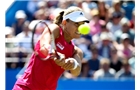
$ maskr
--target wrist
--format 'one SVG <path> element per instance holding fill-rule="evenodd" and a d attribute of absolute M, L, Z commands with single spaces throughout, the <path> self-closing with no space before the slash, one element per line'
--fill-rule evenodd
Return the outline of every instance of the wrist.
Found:
<path fill-rule="evenodd" d="M 79 64 L 76 59 L 72 59 L 74 60 L 74 68 L 71 70 L 75 70 L 79 65 Z"/>
<path fill-rule="evenodd" d="M 79 64 L 76 59 L 72 58 L 69 58 L 65 60 L 65 64 L 66 63 L 70 60 L 73 60 L 74 67 L 70 70 L 75 70 L 79 65 Z"/>

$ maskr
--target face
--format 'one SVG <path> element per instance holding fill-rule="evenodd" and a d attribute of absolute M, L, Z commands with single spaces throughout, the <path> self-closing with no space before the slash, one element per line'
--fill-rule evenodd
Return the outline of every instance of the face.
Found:
<path fill-rule="evenodd" d="M 93 19 L 96 24 L 99 20 L 99 17 L 100 16 L 97 15 L 93 16 Z"/>
<path fill-rule="evenodd" d="M 125 24 L 122 26 L 123 32 L 127 32 L 129 30 L 129 26 L 126 24 Z"/>
<path fill-rule="evenodd" d="M 26 20 L 24 18 L 21 18 L 17 19 L 19 23 L 22 23 Z"/>
<path fill-rule="evenodd" d="M 113 20 L 114 24 L 119 24 L 119 23 L 121 19 L 121 17 L 113 17 Z"/>
<path fill-rule="evenodd" d="M 114 8 L 117 10 L 121 9 L 120 8 L 120 3 L 116 3 L 118 4 L 115 4 Z"/>
<path fill-rule="evenodd" d="M 86 22 L 74 22 L 70 20 L 69 19 L 66 23 L 65 27 L 67 32 L 70 36 L 70 37 L 74 38 L 78 38 L 82 35 L 78 32 L 78 27 Z"/>
<path fill-rule="evenodd" d="M 117 56 L 117 50 L 111 50 L 111 56 L 112 58 L 116 58 Z"/>
<path fill-rule="evenodd" d="M 98 51 L 94 50 L 93 52 L 92 50 L 93 59 L 97 59 L 98 57 Z"/>
<path fill-rule="evenodd" d="M 109 45 L 110 41 L 108 40 L 104 40 L 102 41 L 104 46 L 105 46 Z"/>
<path fill-rule="evenodd" d="M 129 39 L 125 39 L 124 41 L 123 39 L 123 44 L 124 46 L 128 46 L 130 44 L 130 40 Z"/>
<path fill-rule="evenodd" d="M 104 71 L 108 71 L 109 69 L 109 64 L 106 64 L 106 63 L 102 65 L 102 67 Z"/>
<path fill-rule="evenodd" d="M 105 27 L 107 26 L 101 26 L 101 31 L 104 32 L 109 32 L 109 30 Z"/>

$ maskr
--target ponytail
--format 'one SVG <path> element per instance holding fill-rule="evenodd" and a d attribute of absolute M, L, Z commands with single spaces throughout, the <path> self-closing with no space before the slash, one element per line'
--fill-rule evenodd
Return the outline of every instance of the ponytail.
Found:
<path fill-rule="evenodd" d="M 74 6 L 72 6 L 67 9 L 60 12 L 54 19 L 53 23 L 58 24 L 56 25 L 60 25 L 62 23 L 63 17 L 64 16 L 75 11 L 82 11 L 82 9 L 78 7 Z"/>
<path fill-rule="evenodd" d="M 60 25 L 63 19 L 64 11 L 62 11 L 57 15 L 59 16 L 56 16 L 53 23 L 58 24 L 56 25 Z"/>

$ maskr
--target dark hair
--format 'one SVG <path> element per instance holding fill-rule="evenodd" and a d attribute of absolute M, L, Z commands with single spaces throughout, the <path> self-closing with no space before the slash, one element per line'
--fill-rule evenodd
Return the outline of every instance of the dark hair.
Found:
<path fill-rule="evenodd" d="M 122 17 L 121 13 L 117 12 L 113 12 L 112 14 L 112 18 L 121 18 Z"/>
<path fill-rule="evenodd" d="M 92 44 L 91 43 L 90 48 L 91 52 L 94 53 L 94 52 L 98 53 L 98 49 L 96 45 Z"/>
<path fill-rule="evenodd" d="M 61 23 L 63 19 L 64 11 L 62 11 L 58 14 L 59 15 L 55 17 L 54 22 L 54 23 L 58 25 L 61 24 Z"/>

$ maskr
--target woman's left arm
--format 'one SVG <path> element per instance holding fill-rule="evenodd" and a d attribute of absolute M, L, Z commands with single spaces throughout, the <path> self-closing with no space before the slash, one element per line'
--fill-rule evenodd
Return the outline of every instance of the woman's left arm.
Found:
<path fill-rule="evenodd" d="M 71 74 L 75 76 L 77 76 L 81 73 L 82 61 L 83 57 L 83 53 L 81 49 L 75 46 L 75 52 L 73 58 L 76 60 L 77 66 L 74 70 L 70 70 Z"/>
<path fill-rule="evenodd" d="M 77 76 L 80 74 L 81 70 L 81 66 L 82 66 L 81 62 L 83 57 L 83 53 L 81 49 L 75 46 L 74 50 L 75 50 L 72 58 L 68 58 L 65 60 L 65 64 L 61 66 L 62 68 L 66 70 L 70 70 L 71 74 L 76 77 Z"/>

